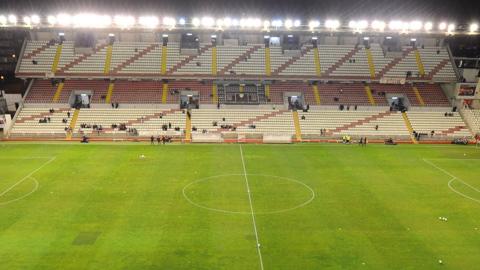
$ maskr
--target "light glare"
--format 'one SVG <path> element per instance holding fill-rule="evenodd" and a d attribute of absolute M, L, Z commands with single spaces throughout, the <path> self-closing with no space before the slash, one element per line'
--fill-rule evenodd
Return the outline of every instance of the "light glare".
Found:
<path fill-rule="evenodd" d="M 139 18 L 139 24 L 147 28 L 154 28 L 159 24 L 159 20 L 157 17 L 153 16 L 143 16 Z"/>
<path fill-rule="evenodd" d="M 14 15 L 12 14 L 8 16 L 8 22 L 12 24 L 16 24 L 17 22 L 17 17 Z"/>
<path fill-rule="evenodd" d="M 479 27 L 480 26 L 476 23 L 472 23 L 469 28 L 470 33 L 471 32 L 475 32 L 478 31 Z"/>

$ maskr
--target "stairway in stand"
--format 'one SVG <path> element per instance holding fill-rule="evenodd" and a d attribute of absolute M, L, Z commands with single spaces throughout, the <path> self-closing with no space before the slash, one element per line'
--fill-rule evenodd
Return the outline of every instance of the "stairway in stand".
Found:
<path fill-rule="evenodd" d="M 70 122 L 69 128 L 69 132 L 68 130 L 66 137 L 67 140 L 71 140 L 72 138 L 73 132 L 74 134 L 74 129 L 76 125 L 77 120 L 80 112 L 80 109 L 76 109 L 74 112 L 74 113 Z"/>
<path fill-rule="evenodd" d="M 293 111 L 292 114 L 295 127 L 296 142 L 300 142 L 302 141 L 301 130 L 299 119 L 299 116 L 297 111 Z"/>
<path fill-rule="evenodd" d="M 402 112 L 402 116 L 404 120 L 406 126 L 410 134 L 411 139 L 414 144 L 418 144 L 418 142 L 413 133 L 413 129 L 410 121 L 406 113 L 404 112 Z"/>
<path fill-rule="evenodd" d="M 185 137 L 184 141 L 187 142 L 191 142 L 191 133 L 192 129 L 191 118 L 191 113 L 189 112 L 186 113 L 185 131 Z"/>

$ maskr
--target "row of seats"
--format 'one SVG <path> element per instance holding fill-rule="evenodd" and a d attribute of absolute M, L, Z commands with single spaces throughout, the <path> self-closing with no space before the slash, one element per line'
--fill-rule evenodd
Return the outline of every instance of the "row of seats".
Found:
<path fill-rule="evenodd" d="M 111 98 L 111 102 L 126 103 L 162 103 L 163 97 L 163 81 L 135 81 L 115 80 Z M 364 84 L 358 83 L 330 83 L 328 84 L 318 84 L 320 104 L 325 105 L 370 105 Z M 166 93 L 166 104 L 178 104 L 180 97 L 179 92 L 183 90 L 197 91 L 200 97 L 200 104 L 209 104 L 213 102 L 212 95 L 212 81 L 189 81 L 178 80 L 168 82 L 168 93 Z M 105 103 L 109 81 L 103 80 L 66 80 L 58 102 L 65 103 L 69 102 L 73 90 L 86 90 L 92 93 L 91 103 Z M 270 104 L 285 104 L 285 93 L 302 95 L 306 104 L 313 105 L 317 103 L 312 86 L 304 82 L 273 82 L 270 86 Z M 413 106 L 421 105 L 411 85 L 369 84 L 376 105 L 388 105 L 385 95 L 390 94 L 405 95 Z M 35 80 L 26 100 L 29 103 L 51 103 L 58 86 L 53 84 L 48 80 Z M 450 106 L 449 101 L 438 84 L 415 84 L 426 106 Z"/>
<path fill-rule="evenodd" d="M 196 128 L 198 132 L 203 132 L 203 130 L 207 130 L 207 132 L 226 132 L 230 130 L 226 129 L 221 129 L 222 125 L 232 126 L 236 128 L 236 132 L 247 133 L 281 134 L 293 135 L 295 131 L 292 114 L 287 111 L 283 111 L 272 109 L 258 109 L 254 110 L 244 109 L 199 109 L 192 111 L 192 127 Z"/>
<path fill-rule="evenodd" d="M 316 135 L 320 134 L 320 129 L 325 129 L 327 135 L 336 137 L 345 135 L 368 136 L 395 137 L 400 136 L 409 136 L 409 133 L 405 126 L 401 113 L 393 112 L 372 110 L 366 111 L 356 110 L 342 111 L 324 110 L 326 111 L 315 110 L 317 111 L 300 112 L 300 123 L 302 134 Z"/>
<path fill-rule="evenodd" d="M 449 111 L 446 107 L 445 112 L 435 111 L 431 112 L 415 111 L 410 111 L 407 113 L 413 129 L 414 130 L 419 133 L 426 133 L 431 136 L 435 138 L 440 136 L 455 137 L 470 137 L 472 134 L 466 125 L 462 118 L 458 112 L 454 112 L 452 117 L 444 114 Z M 432 130 L 434 135 L 432 136 L 431 135 Z"/>
<path fill-rule="evenodd" d="M 306 137 L 321 136 L 321 129 L 326 131 L 324 135 L 338 137 L 344 135 L 382 137 L 408 137 L 409 133 L 401 113 L 389 111 L 387 107 L 379 107 L 374 109 L 345 110 L 341 111 L 330 108 L 321 110 L 311 110 L 307 112 L 299 112 L 300 131 Z M 110 135 L 115 134 L 126 135 L 127 131 L 112 128 L 113 124 L 117 125 L 125 124 L 127 129 L 135 129 L 140 136 L 163 135 L 182 136 L 185 131 L 187 114 L 184 110 L 174 109 L 166 110 L 146 108 L 94 108 L 92 109 L 81 109 L 74 130 L 75 135 L 87 134 L 100 135 Z M 295 126 L 292 111 L 272 109 L 193 109 L 191 113 L 191 126 L 195 129 L 192 133 L 217 133 L 228 132 L 269 134 L 294 136 L 295 132 Z M 34 135 L 65 134 L 65 127 L 69 126 L 71 119 L 67 116 L 74 111 L 66 108 L 56 108 L 54 113 L 50 113 L 48 108 L 27 108 L 21 111 L 12 130 L 12 135 Z M 413 128 L 417 132 L 430 134 L 434 131 L 433 138 L 471 137 L 471 133 L 459 114 L 455 113 L 451 116 L 445 116 L 442 111 L 414 111 L 406 112 Z M 51 121 L 47 123 L 38 123 L 45 117 L 50 117 Z M 99 131 L 92 129 L 93 125 L 102 126 L 103 130 Z M 67 119 L 66 123 L 61 121 Z"/>
<path fill-rule="evenodd" d="M 11 131 L 12 136 L 22 136 L 45 135 L 45 136 L 52 135 L 59 135 L 61 136 L 66 134 L 65 128 L 68 127 L 73 116 L 73 109 L 65 108 L 56 108 L 54 112 L 50 113 L 48 108 L 22 108 Z M 45 118 L 50 118 L 50 120 L 45 123 L 41 123 L 38 121 Z M 67 122 L 62 121 L 65 118 Z M 70 118 L 68 115 L 70 112 Z"/>
<path fill-rule="evenodd" d="M 186 115 L 181 111 L 177 110 L 139 109 L 128 108 L 110 109 L 112 108 L 100 109 L 81 109 L 79 116 L 74 129 L 74 134 L 119 134 L 125 134 L 130 129 L 136 129 L 140 136 L 163 135 L 180 135 L 184 132 Z M 112 125 L 119 125 L 126 124 L 127 131 L 122 131 L 117 128 L 112 128 Z M 102 131 L 93 130 L 93 125 L 102 126 Z M 166 130 L 162 130 L 163 125 L 171 126 Z M 180 131 L 175 131 L 175 127 L 179 127 Z M 88 127 L 82 127 L 85 123 Z"/>
<path fill-rule="evenodd" d="M 166 68 L 169 73 L 179 75 L 210 75 L 212 71 L 212 59 L 213 52 L 211 44 L 200 44 L 200 54 L 196 56 L 182 55 L 179 43 L 171 42 L 165 48 L 158 43 L 132 42 L 114 42 L 112 50 L 110 72 L 121 74 L 161 74 L 161 68 L 162 50 L 166 49 Z M 370 72 L 366 48 L 362 45 L 357 46 L 349 45 L 318 45 L 318 57 L 322 74 L 335 77 L 370 78 Z M 252 44 L 248 45 L 236 46 L 217 45 L 217 70 L 222 71 L 227 75 L 231 74 L 242 75 L 266 75 L 266 47 L 262 44 Z M 316 50 L 310 45 L 301 47 L 301 54 L 293 55 L 284 52 L 281 47 L 275 46 L 270 47 L 270 66 L 271 72 L 281 76 L 316 76 L 315 56 Z M 103 74 L 108 47 L 104 44 L 98 45 L 91 55 L 77 54 L 72 41 L 64 41 L 57 70 L 67 73 Z M 36 52 L 35 56 L 22 59 L 19 74 L 26 73 L 36 73 L 43 74 L 50 72 L 58 44 L 47 46 L 45 41 L 28 41 L 26 47 L 24 55 L 30 57 L 32 52 Z M 455 81 L 456 77 L 446 49 L 438 47 L 425 47 L 418 50 L 424 65 L 426 74 L 443 81 Z M 410 47 L 403 47 L 407 55 L 385 73 L 385 77 L 399 77 L 404 78 L 407 72 L 411 71 L 413 76 L 418 75 L 418 68 L 415 53 Z M 380 74 L 393 59 L 384 56 L 382 48 L 379 44 L 371 44 L 370 48 L 376 75 Z M 447 61 L 446 65 L 441 65 L 443 61 Z M 32 60 L 36 61 L 35 65 Z"/>

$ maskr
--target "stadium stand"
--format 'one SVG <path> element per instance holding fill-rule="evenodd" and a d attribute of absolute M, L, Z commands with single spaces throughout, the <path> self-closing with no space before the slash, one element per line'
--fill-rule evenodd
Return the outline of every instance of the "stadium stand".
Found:
<path fill-rule="evenodd" d="M 415 107 L 407 113 L 413 129 L 418 133 L 425 133 L 429 139 L 438 139 L 444 137 L 472 137 L 472 134 L 458 112 L 451 112 L 451 109 L 447 107 L 445 108 L 438 107 L 427 111 L 415 110 Z M 430 136 L 432 131 L 434 131 L 434 135 Z M 449 112 L 453 116 L 448 116 Z"/>
<path fill-rule="evenodd" d="M 356 136 L 367 136 L 377 138 L 389 138 L 404 139 L 409 136 L 408 130 L 406 128 L 400 112 L 390 112 L 388 107 L 360 107 L 356 110 L 353 109 L 340 111 L 338 108 L 330 106 L 322 106 L 321 109 L 315 109 L 308 112 L 299 112 L 300 124 L 303 138 L 320 137 L 320 129 L 326 129 L 326 133 L 323 137 L 336 137 L 345 135 Z"/>
<path fill-rule="evenodd" d="M 472 136 L 458 112 L 451 117 L 444 117 L 441 111 L 447 111 L 451 105 L 440 86 L 441 82 L 455 82 L 457 78 L 447 50 L 442 47 L 420 47 L 403 46 L 399 52 L 390 57 L 378 43 L 350 45 L 302 44 L 297 51 L 284 50 L 281 46 L 247 43 L 241 45 L 201 43 L 196 55 L 183 55 L 179 43 L 131 42 L 98 43 L 90 52 L 76 54 L 73 41 L 64 41 L 62 45 L 49 41 L 27 41 L 17 75 L 40 78 L 52 71 L 66 79 L 54 81 L 35 79 L 25 100 L 26 104 L 40 103 L 49 106 L 53 103 L 66 104 L 71 103 L 74 91 L 88 91 L 92 108 L 82 108 L 75 123 L 74 136 L 80 136 L 79 125 L 102 125 L 102 132 L 92 132 L 92 128 L 82 128 L 82 133 L 104 136 L 128 136 L 128 130 L 135 129 L 140 136 L 167 134 L 179 137 L 185 136 L 184 130 L 191 125 L 194 134 L 205 133 L 227 134 L 234 127 L 236 133 L 257 134 L 280 134 L 307 138 L 318 138 L 320 129 L 329 130 L 322 136 L 335 137 L 345 135 L 408 139 L 410 133 L 401 112 L 389 111 L 389 96 L 403 96 L 411 110 L 406 114 L 413 130 L 423 133 L 435 130 L 435 138 Z M 16 120 L 12 134 L 43 133 L 47 124 L 37 123 L 44 109 L 25 107 Z M 191 121 L 187 121 L 184 113 L 179 108 L 182 90 L 199 97 L 200 109 L 191 110 Z M 304 104 L 314 106 L 307 112 L 293 113 L 287 110 L 287 95 L 297 95 Z M 255 104 L 259 107 L 229 107 L 213 109 L 218 99 L 221 104 Z M 253 93 L 254 100 L 231 99 L 231 94 L 236 93 Z M 392 84 L 378 83 L 382 78 L 407 79 L 405 84 Z M 63 134 L 68 123 L 56 126 L 50 123 L 52 133 Z M 120 103 L 119 109 L 110 108 L 110 103 Z M 126 131 L 111 126 L 125 124 Z M 249 82 L 242 82 L 242 75 L 249 76 Z M 156 104 L 171 104 L 160 109 Z M 169 122 L 172 128 L 162 129 Z M 60 115 L 53 115 L 56 123 Z M 259 104 L 269 104 L 267 109 Z M 230 128 L 221 128 L 222 123 Z"/>
<path fill-rule="evenodd" d="M 19 114 L 11 131 L 11 136 L 13 137 L 50 136 L 65 136 L 66 133 L 65 128 L 69 126 L 71 118 L 67 116 L 68 111 L 73 115 L 73 109 L 67 108 L 55 108 L 53 113 L 49 112 L 50 108 L 36 107 L 24 107 Z M 43 123 L 38 122 L 45 118 L 50 118 L 50 121 Z M 64 119 L 68 120 L 64 123 L 62 120 Z"/>
<path fill-rule="evenodd" d="M 410 79 L 415 80 L 421 78 L 417 61 L 416 48 L 406 46 L 402 48 L 404 56 L 397 58 L 389 58 L 384 55 L 382 47 L 378 44 L 372 43 L 368 49 L 362 45 L 318 45 L 321 77 L 364 79 L 371 79 L 371 67 L 376 79 L 383 77 L 405 78 L 407 72 L 411 72 Z M 121 75 L 151 76 L 160 74 L 161 64 L 162 46 L 158 43 L 128 42 L 115 42 L 113 46 L 110 68 L 110 73 Z M 266 49 L 263 44 L 251 44 L 247 45 L 217 45 L 217 56 L 218 74 L 222 76 L 257 75 L 267 75 L 265 67 Z M 71 75 L 76 74 L 103 76 L 108 44 L 98 44 L 91 53 L 83 54 L 76 54 L 73 43 L 69 41 L 64 41 L 57 69 L 58 74 Z M 297 77 L 316 77 L 315 52 L 311 45 L 304 45 L 297 55 L 289 55 L 278 46 L 270 46 L 270 61 L 272 76 Z M 180 43 L 170 41 L 166 47 L 167 52 L 166 66 L 168 75 L 210 75 L 212 63 L 212 44 L 201 44 L 198 55 L 182 55 L 180 51 Z M 50 72 L 55 54 L 57 45 L 50 45 L 45 41 L 27 41 L 18 76 L 26 75 L 43 74 Z M 422 79 L 437 81 L 455 81 L 456 77 L 446 49 L 442 47 L 423 47 L 417 51 L 423 65 L 425 75 Z M 32 59 L 36 60 L 38 64 L 32 64 Z"/>
<path fill-rule="evenodd" d="M 158 109 L 136 108 L 117 109 L 107 108 L 94 108 L 90 109 L 82 109 L 75 126 L 74 132 L 77 136 L 85 134 L 92 136 L 118 135 L 122 136 L 126 136 L 129 129 L 137 129 L 139 136 L 165 135 L 180 136 L 185 128 L 185 114 L 180 110 L 176 109 L 164 110 Z M 93 125 L 102 126 L 102 130 L 94 130 Z M 120 130 L 120 124 L 125 124 L 125 130 Z M 167 125 L 167 130 L 162 130 L 162 125 Z M 181 128 L 179 131 L 175 131 L 175 127 Z M 114 124 L 118 126 L 116 129 L 111 126 Z M 172 125 L 168 129 L 168 123 Z M 85 124 L 88 127 L 81 127 Z"/>

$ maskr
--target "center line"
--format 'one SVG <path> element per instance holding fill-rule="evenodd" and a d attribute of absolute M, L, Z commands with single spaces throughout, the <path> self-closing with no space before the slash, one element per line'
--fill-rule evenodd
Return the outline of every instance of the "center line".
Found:
<path fill-rule="evenodd" d="M 250 207 L 253 225 L 255 235 L 256 239 L 256 243 L 260 264 L 260 269 L 262 270 L 264 269 L 262 256 L 260 246 L 259 238 L 257 230 L 256 222 L 255 217 L 251 193 L 248 180 L 247 173 L 244 160 L 242 147 L 240 144 L 240 151 L 242 162 L 246 187 L 249 200 Z"/>

